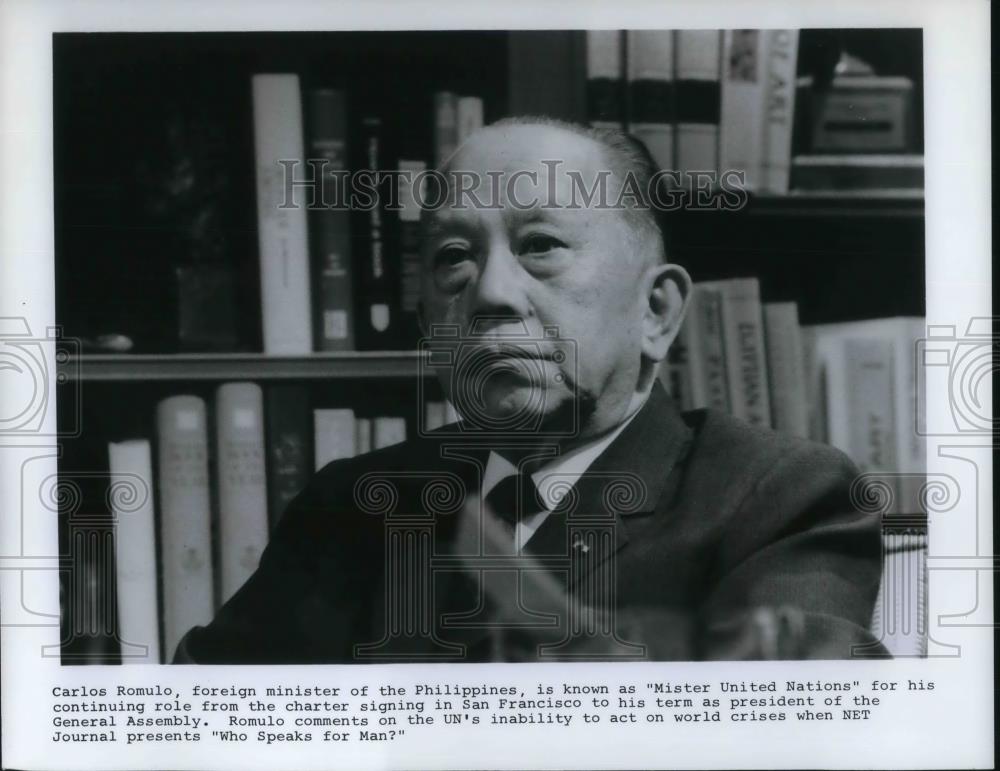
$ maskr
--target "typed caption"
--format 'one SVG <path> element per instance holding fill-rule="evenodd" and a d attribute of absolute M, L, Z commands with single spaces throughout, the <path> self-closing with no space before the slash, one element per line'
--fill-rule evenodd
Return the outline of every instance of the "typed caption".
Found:
<path fill-rule="evenodd" d="M 708 724 L 783 722 L 831 723 L 877 721 L 903 701 L 930 697 L 935 689 L 934 680 L 904 678 L 900 680 L 861 679 L 849 680 L 708 680 L 696 682 L 564 681 L 537 682 L 534 687 L 498 682 L 459 684 L 446 682 L 393 683 L 390 679 L 342 687 L 333 680 L 317 678 L 310 682 L 275 682 L 267 687 L 231 685 L 108 685 L 77 687 L 56 686 L 51 689 L 51 742 L 66 744 L 162 745 L 178 742 L 230 743 L 271 745 L 310 742 L 397 742 L 415 738 L 428 730 L 513 731 L 526 726 L 619 728 L 623 731 L 640 724 L 662 728 L 666 732 L 695 729 Z"/>

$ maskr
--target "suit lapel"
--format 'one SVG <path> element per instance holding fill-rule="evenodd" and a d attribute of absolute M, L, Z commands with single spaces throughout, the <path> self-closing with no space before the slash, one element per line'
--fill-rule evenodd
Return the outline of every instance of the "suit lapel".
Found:
<path fill-rule="evenodd" d="M 674 403 L 657 381 L 645 405 L 631 422 L 592 464 L 563 499 L 563 503 L 548 516 L 523 549 L 524 554 L 541 557 L 571 557 L 569 583 L 573 585 L 628 544 L 629 538 L 627 520 L 631 517 L 652 513 L 658 506 L 677 465 L 689 448 L 692 435 Z"/>

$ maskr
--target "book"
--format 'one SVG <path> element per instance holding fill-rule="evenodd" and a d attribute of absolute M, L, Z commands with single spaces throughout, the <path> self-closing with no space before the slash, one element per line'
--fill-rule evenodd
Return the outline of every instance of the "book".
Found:
<path fill-rule="evenodd" d="M 671 170 L 675 168 L 674 133 L 674 44 L 672 32 L 665 30 L 629 30 L 626 34 L 629 54 L 627 71 L 630 109 L 628 117 L 629 132 L 645 144 L 660 170 Z"/>
<path fill-rule="evenodd" d="M 891 340 L 847 338 L 844 342 L 844 359 L 846 366 L 847 391 L 844 395 L 847 402 L 846 417 L 847 421 L 845 446 L 840 446 L 858 465 L 863 472 L 893 472 L 897 467 L 895 455 L 896 447 L 893 408 L 893 349 Z"/>
<path fill-rule="evenodd" d="M 314 414 L 314 454 L 316 471 L 335 460 L 353 457 L 357 454 L 357 442 L 354 410 L 349 409 L 315 409 Z"/>
<path fill-rule="evenodd" d="M 347 190 L 346 175 L 349 170 L 347 139 L 346 98 L 342 91 L 331 89 L 313 89 L 308 92 L 308 151 L 318 189 L 317 199 L 309 213 L 310 235 L 315 288 L 315 348 L 321 351 L 350 350 L 354 348 L 353 291 L 352 279 L 350 217 L 343 198 Z"/>
<path fill-rule="evenodd" d="M 687 350 L 691 408 L 712 408 L 729 412 L 730 406 L 722 325 L 722 293 L 698 283 L 693 287 L 686 316 L 681 328 L 678 338 Z"/>
<path fill-rule="evenodd" d="M 160 663 L 160 624 L 156 549 L 153 474 L 150 442 L 144 439 L 108 443 L 110 492 L 108 496 L 115 522 L 115 539 L 117 616 L 123 663 Z"/>
<path fill-rule="evenodd" d="M 926 440 L 918 430 L 918 421 L 924 409 L 917 386 L 917 342 L 925 332 L 925 320 L 921 317 L 893 317 L 849 322 L 808 326 L 802 328 L 807 350 L 812 352 L 807 358 L 807 380 L 815 383 L 811 391 L 820 401 L 811 408 L 814 426 L 813 437 L 843 449 L 850 447 L 849 427 L 851 422 L 847 397 L 851 385 L 848 379 L 845 341 L 849 339 L 887 341 L 892 342 L 892 401 L 896 467 L 888 470 L 903 473 L 894 488 L 894 501 L 889 513 L 919 513 L 922 509 L 919 498 L 926 467 Z"/>
<path fill-rule="evenodd" d="M 793 302 L 765 303 L 763 307 L 767 364 L 773 427 L 777 430 L 805 438 L 809 437 L 809 422 L 803 342 L 798 317 L 798 305 Z"/>
<path fill-rule="evenodd" d="M 217 483 L 218 487 L 220 580 L 220 599 L 223 604 L 239 589 L 256 569 L 268 539 L 268 527 L 263 400 L 262 388 L 253 383 L 225 383 L 217 388 L 215 403 Z"/>
<path fill-rule="evenodd" d="M 285 201 L 285 174 L 303 174 L 304 153 L 301 98 L 298 76 L 293 74 L 258 74 L 252 76 L 253 124 L 255 152 L 264 352 L 270 354 L 297 355 L 311 352 L 313 345 L 310 279 L 306 207 L 300 200 Z"/>
<path fill-rule="evenodd" d="M 764 31 L 766 56 L 765 65 L 761 167 L 761 188 L 773 193 L 786 194 L 789 189 L 796 93 L 796 72 L 799 34 L 797 30 L 775 29 Z"/>
<path fill-rule="evenodd" d="M 300 385 L 277 385 L 268 387 L 265 392 L 266 445 L 267 449 L 266 462 L 269 524 L 272 529 L 280 519 L 288 505 L 306 485 L 314 467 L 312 460 L 312 418 L 308 388 Z"/>
<path fill-rule="evenodd" d="M 157 406 L 157 441 L 162 579 L 164 657 L 170 661 L 182 636 L 194 626 L 210 623 L 214 612 L 213 564 L 211 542 L 211 512 L 208 459 L 209 448 L 205 401 L 194 395 L 177 395 L 162 400 Z"/>
<path fill-rule="evenodd" d="M 396 417 L 381 416 L 374 418 L 372 425 L 372 444 L 374 449 L 379 449 L 403 442 L 406 438 L 406 422 L 404 417 Z"/>
<path fill-rule="evenodd" d="M 755 425 L 766 427 L 771 425 L 768 378 L 764 340 L 762 310 L 758 280 L 754 278 L 737 278 L 725 280 L 699 283 L 699 287 L 720 291 L 722 310 L 721 314 L 730 410 L 734 416 Z"/>
<path fill-rule="evenodd" d="M 434 166 L 439 169 L 442 165 L 454 152 L 458 145 L 458 98 L 453 92 L 447 91 L 435 92 L 433 99 L 434 117 Z"/>
<path fill-rule="evenodd" d="M 426 401 L 424 408 L 424 424 L 423 429 L 425 432 L 432 431 L 445 425 L 445 405 L 443 401 Z"/>
<path fill-rule="evenodd" d="M 352 211 L 356 227 L 352 229 L 355 252 L 354 258 L 356 281 L 355 340 L 358 350 L 393 350 L 396 346 L 398 304 L 395 295 L 394 265 L 398 257 L 394 239 L 394 226 L 399 223 L 395 212 L 388 208 L 382 196 L 385 192 L 376 182 L 377 173 L 387 167 L 389 155 L 386 145 L 386 130 L 380 117 L 368 115 L 362 118 L 358 126 L 357 160 L 353 168 L 372 180 L 371 199 Z"/>
<path fill-rule="evenodd" d="M 927 533 L 924 527 L 898 527 L 888 526 L 883 531 L 883 570 L 870 628 L 874 637 L 881 642 L 893 657 L 921 657 L 927 654 Z"/>
<path fill-rule="evenodd" d="M 723 34 L 723 52 L 721 77 L 719 167 L 720 173 L 732 170 L 744 173 L 744 188 L 753 191 L 759 190 L 762 182 L 763 122 L 765 71 L 764 31 L 756 29 L 726 30 Z"/>
<path fill-rule="evenodd" d="M 421 210 L 417 192 L 413 188 L 414 181 L 419 185 L 419 175 L 427 170 L 427 163 L 419 160 L 399 160 L 398 167 L 401 173 L 399 187 L 399 202 L 400 208 L 398 212 L 400 259 L 400 342 L 404 347 L 417 348 L 421 335 L 418 311 L 421 293 L 422 268 L 420 222 Z"/>
<path fill-rule="evenodd" d="M 356 432 L 355 449 L 357 455 L 361 455 L 372 451 L 372 440 L 373 432 L 371 419 L 367 418 L 357 418 L 355 428 Z"/>
<path fill-rule="evenodd" d="M 602 30 L 586 30 L 586 70 L 587 80 L 586 89 L 587 119 L 591 126 L 598 128 L 623 128 L 625 116 L 625 107 L 623 99 L 623 63 L 622 38 L 625 33 L 615 30 Z"/>
<path fill-rule="evenodd" d="M 701 171 L 715 174 L 719 167 L 720 69 L 722 35 L 719 30 L 679 30 L 674 32 L 676 51 L 675 96 L 676 167 L 685 172 Z"/>
<path fill-rule="evenodd" d="M 472 96 L 457 97 L 456 104 L 456 139 L 457 145 L 461 145 L 469 136 L 484 125 L 484 107 L 482 98 Z"/>

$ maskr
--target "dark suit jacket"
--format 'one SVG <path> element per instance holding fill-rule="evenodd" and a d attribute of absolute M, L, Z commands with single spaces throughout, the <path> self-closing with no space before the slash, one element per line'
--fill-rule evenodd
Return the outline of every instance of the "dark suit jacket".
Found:
<path fill-rule="evenodd" d="M 658 384 L 640 413 L 593 464 L 527 544 L 525 558 L 480 557 L 484 535 L 463 505 L 466 491 L 479 492 L 482 449 L 455 450 L 455 442 L 425 437 L 324 467 L 285 512 L 255 573 L 207 627 L 196 627 L 180 642 L 177 663 L 279 663 L 447 660 L 463 661 L 625 657 L 667 660 L 754 658 L 847 658 L 858 644 L 867 655 L 885 653 L 867 632 L 882 568 L 879 519 L 853 510 L 847 492 L 857 470 L 843 454 L 827 446 L 755 428 L 717 411 L 696 410 L 682 415 Z"/>

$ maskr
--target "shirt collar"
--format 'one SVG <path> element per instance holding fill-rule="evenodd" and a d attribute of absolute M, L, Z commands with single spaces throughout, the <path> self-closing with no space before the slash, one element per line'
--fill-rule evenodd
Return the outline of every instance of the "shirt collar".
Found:
<path fill-rule="evenodd" d="M 547 510 L 553 510 L 558 506 L 567 490 L 572 487 L 597 458 L 610 446 L 641 411 L 641 406 L 613 430 L 547 462 L 530 475 Z M 483 474 L 481 494 L 484 498 L 501 480 L 518 472 L 517 468 L 504 456 L 491 450 Z"/>

